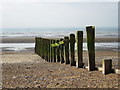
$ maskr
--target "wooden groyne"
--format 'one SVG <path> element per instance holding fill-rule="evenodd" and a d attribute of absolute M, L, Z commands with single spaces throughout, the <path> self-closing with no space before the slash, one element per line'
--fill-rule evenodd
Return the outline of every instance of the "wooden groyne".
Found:
<path fill-rule="evenodd" d="M 120 72 L 117 68 L 116 70 L 112 69 L 112 60 L 110 59 L 102 60 L 102 67 L 96 67 L 95 62 L 95 27 L 93 26 L 87 26 L 86 28 L 87 40 L 88 56 L 89 57 L 88 60 L 88 66 L 86 67 L 84 66 L 83 59 L 83 31 L 77 31 L 76 36 L 75 34 L 71 34 L 68 36 L 63 37 L 65 38 L 57 39 L 50 39 L 46 38 L 38 37 L 35 38 L 35 53 L 37 54 L 46 61 L 49 62 L 54 62 L 52 63 L 58 62 L 68 64 L 70 64 L 70 66 L 76 66 L 78 68 L 86 68 L 90 71 L 97 70 L 102 71 L 102 73 L 106 75 L 106 74 L 115 72 L 116 73 L 120 74 Z M 77 45 L 77 58 L 75 61 L 75 42 Z"/>

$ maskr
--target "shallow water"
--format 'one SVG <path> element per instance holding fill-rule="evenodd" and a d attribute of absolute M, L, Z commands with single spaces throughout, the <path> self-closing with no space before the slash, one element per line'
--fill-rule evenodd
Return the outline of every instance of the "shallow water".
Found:
<path fill-rule="evenodd" d="M 3 51 L 5 50 L 10 51 L 14 51 L 19 52 L 20 51 L 24 51 L 30 48 L 34 48 L 35 47 L 35 43 L 0 43 L 0 50 L 4 50 Z M 108 42 L 110 43 L 107 42 L 105 43 L 95 43 L 95 49 L 98 50 L 106 50 L 110 51 L 108 50 L 113 51 L 118 51 L 118 43 L 115 42 L 115 43 Z M 87 48 L 87 43 L 83 43 L 83 50 L 85 50 L 86 52 Z M 76 43 L 75 46 L 75 51 L 77 48 L 76 47 Z"/>

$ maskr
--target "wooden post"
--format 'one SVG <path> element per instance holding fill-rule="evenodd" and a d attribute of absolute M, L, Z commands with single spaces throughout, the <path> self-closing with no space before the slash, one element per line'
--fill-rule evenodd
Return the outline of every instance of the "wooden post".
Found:
<path fill-rule="evenodd" d="M 40 38 L 40 55 L 42 58 L 42 38 Z"/>
<path fill-rule="evenodd" d="M 87 44 L 89 57 L 88 64 L 88 70 L 91 71 L 96 69 L 95 66 L 95 27 L 93 26 L 88 26 L 87 28 L 86 26 L 87 36 Z"/>
<path fill-rule="evenodd" d="M 58 46 L 57 49 L 57 62 L 60 62 L 60 46 Z M 58 43 L 59 43 L 59 40 L 55 41 Z"/>
<path fill-rule="evenodd" d="M 38 54 L 37 50 L 38 48 L 38 39 L 39 38 L 35 37 L 35 53 Z"/>
<path fill-rule="evenodd" d="M 56 47 L 53 47 L 53 52 L 54 56 L 53 54 L 54 58 L 53 56 L 53 62 L 56 62 Z M 55 44 L 55 40 L 53 40 L 53 44 Z"/>
<path fill-rule="evenodd" d="M 54 61 L 53 60 L 53 47 L 50 45 L 50 62 Z M 50 41 L 50 44 L 52 44 L 53 42 L 52 38 Z"/>
<path fill-rule="evenodd" d="M 46 45 L 45 51 L 46 49 L 46 61 L 48 61 L 48 39 L 45 39 L 45 45 L 46 43 L 45 47 Z"/>
<path fill-rule="evenodd" d="M 37 48 L 37 37 L 35 37 L 35 49 L 34 49 L 36 54 L 37 54 L 37 50 L 36 52 Z"/>
<path fill-rule="evenodd" d="M 38 54 L 40 57 L 40 36 L 38 39 Z"/>
<path fill-rule="evenodd" d="M 64 63 L 64 45 L 60 45 L 60 62 L 63 63 Z M 63 41 L 63 39 L 60 39 L 60 41 Z"/>
<path fill-rule="evenodd" d="M 107 59 L 102 61 L 103 72 L 102 73 L 106 75 L 107 74 L 111 73 L 112 71 L 112 60 L 111 59 Z"/>
<path fill-rule="evenodd" d="M 50 62 L 50 40 L 48 38 L 48 62 Z"/>
<path fill-rule="evenodd" d="M 41 57 L 41 38 L 39 36 L 39 46 L 38 51 L 39 49 L 39 54 Z"/>
<path fill-rule="evenodd" d="M 70 64 L 69 57 L 69 37 L 64 37 L 65 49 L 65 64 Z"/>
<path fill-rule="evenodd" d="M 41 47 L 41 50 L 40 48 L 41 52 L 41 58 L 42 56 L 42 37 L 40 41 L 41 45 L 40 43 Z"/>
<path fill-rule="evenodd" d="M 70 50 L 71 58 L 70 65 L 72 66 L 76 66 L 75 55 L 75 35 L 74 34 L 70 34 Z"/>
<path fill-rule="evenodd" d="M 47 49 L 46 51 L 47 46 L 46 43 L 46 39 L 44 37 L 44 58 L 46 62 L 47 58 L 47 51 L 46 53 Z"/>
<path fill-rule="evenodd" d="M 77 57 L 78 57 L 76 61 L 76 67 L 79 68 L 83 68 L 84 65 L 83 60 L 83 31 L 77 31 L 77 36 L 76 34 L 77 38 L 76 40 L 77 46 Z"/>
<path fill-rule="evenodd" d="M 42 58 L 44 59 L 45 58 L 44 53 L 44 38 L 42 38 Z"/>

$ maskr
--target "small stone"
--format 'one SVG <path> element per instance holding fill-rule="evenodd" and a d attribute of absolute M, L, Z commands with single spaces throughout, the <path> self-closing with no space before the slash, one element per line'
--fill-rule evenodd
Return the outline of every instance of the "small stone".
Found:
<path fill-rule="evenodd" d="M 52 72 L 52 70 L 47 70 L 50 72 Z"/>
<path fill-rule="evenodd" d="M 18 78 L 14 76 L 13 79 Z"/>
<path fill-rule="evenodd" d="M 35 87 L 40 88 L 41 88 L 40 85 L 35 85 Z"/>
<path fill-rule="evenodd" d="M 32 76 L 24 76 L 24 78 L 32 78 Z"/>
<path fill-rule="evenodd" d="M 34 81 L 35 84 L 38 84 L 38 81 Z"/>
<path fill-rule="evenodd" d="M 30 69 L 31 67 L 30 66 L 25 69 Z"/>

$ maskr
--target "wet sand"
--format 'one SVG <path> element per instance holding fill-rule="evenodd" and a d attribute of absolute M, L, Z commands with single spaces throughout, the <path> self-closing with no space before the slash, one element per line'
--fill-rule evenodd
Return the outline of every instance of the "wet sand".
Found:
<path fill-rule="evenodd" d="M 5 43 L 34 43 L 35 41 L 35 37 L 8 37 L 10 38 L 6 37 L 3 37 L 1 42 L 1 39 L 0 42 Z M 96 37 L 96 42 L 118 42 L 118 38 L 110 37 L 106 37 L 108 38 L 104 37 L 99 38 L 101 37 L 97 38 Z M 86 38 L 84 38 L 84 42 L 86 42 Z"/>

